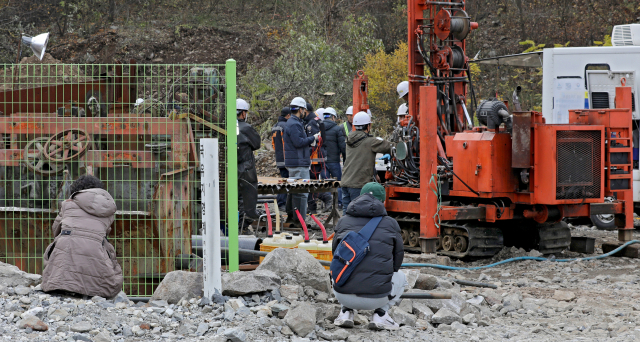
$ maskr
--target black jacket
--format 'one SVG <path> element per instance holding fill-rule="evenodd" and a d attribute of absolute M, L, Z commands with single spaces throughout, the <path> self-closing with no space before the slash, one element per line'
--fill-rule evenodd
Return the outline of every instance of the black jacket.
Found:
<path fill-rule="evenodd" d="M 303 120 L 294 115 L 292 115 L 287 122 L 284 136 L 285 162 L 286 167 L 308 167 L 311 165 L 310 156 L 310 145 L 315 140 L 313 136 L 307 138 L 303 125 Z"/>
<path fill-rule="evenodd" d="M 400 269 L 404 255 L 403 245 L 400 228 L 396 220 L 388 216 L 383 203 L 370 194 L 365 194 L 358 197 L 350 203 L 345 216 L 340 219 L 336 227 L 332 248 L 333 252 L 344 237 L 350 231 L 359 232 L 371 218 L 378 216 L 384 216 L 369 241 L 370 250 L 353 272 L 346 283 L 342 287 L 334 286 L 335 291 L 344 294 L 354 294 L 369 297 L 381 297 L 390 293 L 392 289 L 392 275 Z"/>
<path fill-rule="evenodd" d="M 237 139 L 237 150 L 238 174 L 241 175 L 245 172 L 247 172 L 246 176 L 246 180 L 253 183 L 257 182 L 257 175 L 255 167 L 255 159 L 252 151 L 259 149 L 261 142 L 261 138 L 254 128 L 249 124 L 243 121 L 238 121 L 239 132 Z"/>
<path fill-rule="evenodd" d="M 311 137 L 320 132 L 321 132 L 320 125 L 322 124 L 322 120 L 312 111 L 304 120 L 305 129 L 307 136 Z M 312 162 L 324 162 L 326 158 L 327 153 L 323 143 L 315 146 L 310 147 L 310 151 Z M 314 156 L 314 152 L 318 152 L 316 156 Z"/>
<path fill-rule="evenodd" d="M 345 157 L 346 151 L 345 134 L 344 127 L 331 120 L 324 120 L 325 129 L 325 133 L 326 139 L 323 144 L 326 149 L 326 163 L 340 163 L 340 156 Z"/>
<path fill-rule="evenodd" d="M 284 137 L 284 131 L 286 127 L 287 120 L 282 116 L 278 116 L 278 122 L 273 126 L 272 131 L 272 144 L 275 151 L 276 163 L 277 167 L 281 168 L 285 167 Z M 276 142 L 275 139 L 279 139 L 283 140 L 280 142 Z M 278 148 L 278 144 L 282 144 L 282 148 Z"/>

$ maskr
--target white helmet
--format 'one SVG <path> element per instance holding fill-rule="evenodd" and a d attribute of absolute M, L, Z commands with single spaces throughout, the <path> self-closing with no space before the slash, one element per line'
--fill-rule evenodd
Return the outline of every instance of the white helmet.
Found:
<path fill-rule="evenodd" d="M 327 115 L 333 115 L 331 116 L 337 117 L 337 113 L 335 109 L 331 107 L 329 107 L 324 110 L 325 117 Z"/>
<path fill-rule="evenodd" d="M 404 96 L 408 94 L 409 90 L 409 83 L 408 81 L 404 81 L 400 83 L 399 83 L 397 87 L 397 91 L 399 98 L 403 98 Z"/>
<path fill-rule="evenodd" d="M 296 97 L 291 101 L 290 106 L 292 111 L 297 110 L 300 108 L 305 108 L 306 110 L 307 105 L 306 101 L 302 98 L 300 97 Z M 294 108 L 295 106 L 295 110 Z"/>
<path fill-rule="evenodd" d="M 371 118 L 372 116 L 372 114 L 370 109 L 367 109 L 367 113 Z"/>
<path fill-rule="evenodd" d="M 236 102 L 236 107 L 237 111 L 248 111 L 250 108 L 250 106 L 245 100 L 241 99 L 237 99 Z"/>
<path fill-rule="evenodd" d="M 326 111 L 324 108 L 318 108 L 315 113 L 318 118 L 323 121 L 324 119 L 324 115 Z"/>
<path fill-rule="evenodd" d="M 398 116 L 403 116 L 408 114 L 408 106 L 404 103 L 399 106 L 397 113 Z"/>
<path fill-rule="evenodd" d="M 353 115 L 353 106 L 349 106 L 347 109 L 345 114 L 348 115 Z"/>
<path fill-rule="evenodd" d="M 365 112 L 358 112 L 354 117 L 353 121 L 353 125 L 356 126 L 363 126 L 371 123 L 371 117 Z"/>

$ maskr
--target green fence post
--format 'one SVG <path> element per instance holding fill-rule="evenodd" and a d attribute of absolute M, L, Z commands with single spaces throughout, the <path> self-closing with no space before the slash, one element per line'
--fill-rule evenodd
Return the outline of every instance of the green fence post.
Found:
<path fill-rule="evenodd" d="M 226 104 L 227 112 L 226 121 L 227 141 L 227 181 L 228 214 L 227 216 L 228 220 L 229 272 L 239 271 L 238 220 L 238 191 L 237 156 L 237 138 L 236 93 L 236 61 L 232 59 L 226 60 Z"/>

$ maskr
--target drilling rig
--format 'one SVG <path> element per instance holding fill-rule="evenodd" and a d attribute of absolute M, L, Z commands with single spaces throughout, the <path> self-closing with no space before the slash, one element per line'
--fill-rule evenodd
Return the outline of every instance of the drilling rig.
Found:
<path fill-rule="evenodd" d="M 465 40 L 478 26 L 465 11 L 465 1 L 440 1 L 408 0 L 408 79 L 410 84 L 408 98 L 409 116 L 392 156 L 386 184 L 387 199 L 385 205 L 388 213 L 400 222 L 404 243 L 425 253 L 437 252 L 459 258 L 493 256 L 505 246 L 516 246 L 538 250 L 544 254 L 561 252 L 570 245 L 571 233 L 563 219 L 613 213 L 621 242 L 631 240 L 633 230 L 631 89 L 622 82 L 616 89 L 615 108 L 591 110 L 569 110 L 569 124 L 546 124 L 541 112 L 521 110 L 515 91 L 512 104 L 495 99 L 476 103 Z M 366 99 L 367 77 L 359 73 L 354 80 L 354 110 L 368 108 Z M 481 125 L 474 125 L 474 113 Z M 613 202 L 605 202 L 605 197 L 615 198 Z"/>

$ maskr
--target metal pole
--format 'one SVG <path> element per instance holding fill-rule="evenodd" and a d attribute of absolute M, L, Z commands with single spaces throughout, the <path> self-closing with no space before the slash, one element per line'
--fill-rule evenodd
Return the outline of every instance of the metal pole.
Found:
<path fill-rule="evenodd" d="M 228 213 L 227 217 L 228 221 L 229 255 L 229 272 L 239 271 L 238 236 L 238 185 L 237 162 L 237 136 L 236 101 L 236 61 L 230 58 L 226 63 L 226 102 L 227 114 L 226 118 L 227 142 L 227 185 Z"/>
<path fill-rule="evenodd" d="M 219 174 L 218 161 L 218 139 L 200 139 L 201 184 L 203 243 L 203 269 L 204 293 L 207 298 L 211 298 L 215 293 L 215 289 L 222 293 L 221 282 L 220 224 Z"/>

